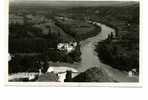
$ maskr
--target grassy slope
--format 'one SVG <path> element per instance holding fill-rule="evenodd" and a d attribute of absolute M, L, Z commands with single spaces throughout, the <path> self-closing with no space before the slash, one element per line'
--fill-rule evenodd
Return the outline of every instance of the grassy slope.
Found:
<path fill-rule="evenodd" d="M 105 40 L 98 44 L 97 47 L 96 51 L 98 52 L 99 56 L 103 62 L 113 66 L 113 67 L 117 68 L 121 70 L 130 70 L 133 68 L 137 68 L 135 69 L 139 70 L 139 4 L 133 4 L 135 5 L 119 6 L 111 6 L 91 7 L 81 7 L 71 8 L 67 9 L 65 13 L 62 15 L 66 15 L 66 13 L 68 17 L 71 18 L 79 20 L 85 20 L 85 18 L 88 18 L 89 20 L 96 21 L 103 23 L 115 29 L 117 34 L 116 39 L 113 39 L 109 41 Z"/>
<path fill-rule="evenodd" d="M 132 5 L 134 6 L 118 7 L 120 8 L 114 7 L 116 8 L 112 7 L 112 8 L 105 11 L 106 12 L 102 18 L 102 22 L 104 23 L 108 23 L 111 26 L 116 27 L 117 31 L 117 35 L 116 39 L 112 39 L 109 41 L 107 40 L 103 41 L 97 45 L 97 47 L 96 51 L 98 52 L 99 56 L 103 62 L 108 64 L 112 66 L 121 70 L 125 70 L 127 71 L 132 69 L 133 68 L 137 68 L 135 69 L 139 70 L 139 9 L 138 5 Z M 129 27 L 128 25 L 129 23 Z"/>
<path fill-rule="evenodd" d="M 59 42 L 65 41 L 69 41 L 74 40 L 74 38 L 67 34 L 61 29 L 55 25 L 53 24 L 55 23 L 49 23 L 49 27 L 46 27 L 46 30 L 49 30 L 46 34 L 41 32 L 44 30 L 40 27 L 40 28 L 35 27 L 34 29 L 33 25 L 10 25 L 9 30 L 9 51 L 10 53 L 27 52 L 40 52 L 44 51 L 41 49 L 46 48 L 56 48 L 56 44 Z M 38 45 L 38 50 L 36 47 L 33 46 L 36 46 Z M 42 45 L 39 45 L 37 44 L 41 44 Z M 37 31 L 38 30 L 40 31 Z"/>
<path fill-rule="evenodd" d="M 79 41 L 93 36 L 97 34 L 101 31 L 100 27 L 96 27 L 96 26 L 90 24 L 83 20 L 70 19 L 64 20 L 56 19 L 56 25 L 57 25 L 61 28 L 67 33 L 74 37 L 75 39 Z"/>
<path fill-rule="evenodd" d="M 84 72 L 81 73 L 77 76 L 72 79 L 73 82 L 113 82 L 113 80 L 109 78 L 110 77 L 106 74 L 108 73 L 102 72 L 104 71 L 96 67 L 92 67 L 94 68 L 89 69 Z"/>

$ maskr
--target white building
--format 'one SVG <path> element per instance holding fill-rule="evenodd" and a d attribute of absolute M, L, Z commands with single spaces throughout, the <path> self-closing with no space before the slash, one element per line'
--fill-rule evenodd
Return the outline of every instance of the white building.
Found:
<path fill-rule="evenodd" d="M 72 71 L 72 78 L 79 74 L 77 70 L 76 69 L 65 66 L 61 66 L 57 67 L 53 66 L 50 66 L 47 71 L 48 72 L 53 72 L 57 74 L 58 74 L 59 78 L 58 80 L 61 82 L 65 82 L 64 81 L 66 78 L 66 71 Z"/>
<path fill-rule="evenodd" d="M 57 45 L 57 49 L 62 50 L 66 50 L 67 52 L 68 53 L 69 53 L 74 50 L 77 45 L 77 42 L 72 42 L 68 43 L 60 43 Z"/>
<path fill-rule="evenodd" d="M 129 71 L 128 74 L 129 77 L 133 77 L 133 72 L 131 71 Z"/>
<path fill-rule="evenodd" d="M 29 72 L 23 72 L 21 73 L 16 73 L 8 76 L 8 80 L 12 80 L 16 79 L 27 78 L 30 80 L 34 79 L 36 75 L 39 75 L 39 73 L 31 72 L 27 73 Z"/>
<path fill-rule="evenodd" d="M 132 76 L 136 75 L 137 71 L 135 68 L 133 69 L 132 70 L 128 72 L 128 76 L 130 77 L 134 77 Z"/>
<path fill-rule="evenodd" d="M 64 43 L 60 43 L 57 45 L 57 49 L 62 50 L 66 49 L 64 47 Z"/>

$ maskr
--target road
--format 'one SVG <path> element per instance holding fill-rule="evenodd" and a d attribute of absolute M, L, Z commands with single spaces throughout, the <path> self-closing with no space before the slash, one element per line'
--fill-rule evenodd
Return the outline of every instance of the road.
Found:
<path fill-rule="evenodd" d="M 110 78 L 116 81 L 121 82 L 138 82 L 138 76 L 130 77 L 129 77 L 127 72 L 124 72 L 117 69 L 113 68 L 110 66 L 102 63 L 97 55 L 97 53 L 95 51 L 95 45 L 99 42 L 106 39 L 109 36 L 107 35 L 112 33 L 111 32 L 115 35 L 115 30 L 103 24 L 98 23 L 96 24 L 102 28 L 101 32 L 97 35 L 93 37 L 87 39 L 80 42 L 81 48 L 80 47 L 81 53 L 81 68 L 80 66 L 77 70 L 81 72 L 85 71 L 90 68 L 95 67 L 101 68 L 103 71 L 107 73 Z"/>

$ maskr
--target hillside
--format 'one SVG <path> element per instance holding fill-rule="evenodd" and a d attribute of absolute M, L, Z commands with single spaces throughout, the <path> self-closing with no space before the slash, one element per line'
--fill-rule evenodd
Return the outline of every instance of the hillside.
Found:
<path fill-rule="evenodd" d="M 98 44 L 96 50 L 98 53 L 98 55 L 104 63 L 108 64 L 118 69 L 128 71 L 134 69 L 135 67 L 138 72 L 139 70 L 139 5 L 137 4 L 138 5 L 129 6 L 121 7 L 123 8 L 117 7 L 112 7 L 104 12 L 103 11 L 104 15 L 100 14 L 101 15 L 100 19 L 97 20 L 100 21 L 116 29 L 116 38 L 114 38 L 108 37 L 108 39 L 99 43 Z"/>
<path fill-rule="evenodd" d="M 101 69 L 96 67 L 92 67 L 94 68 L 89 69 L 84 72 L 81 73 L 72 79 L 73 82 L 113 82 L 112 78 L 111 80 L 110 77 L 106 74 L 108 73 L 106 73 Z"/>
<path fill-rule="evenodd" d="M 55 19 L 56 23 L 56 25 L 63 29 L 65 32 L 72 36 L 78 41 L 83 40 L 96 35 L 101 31 L 101 28 L 94 25 L 88 23 L 87 21 L 78 19 L 73 19 L 65 17 L 62 17 L 62 19 L 58 18 Z"/>

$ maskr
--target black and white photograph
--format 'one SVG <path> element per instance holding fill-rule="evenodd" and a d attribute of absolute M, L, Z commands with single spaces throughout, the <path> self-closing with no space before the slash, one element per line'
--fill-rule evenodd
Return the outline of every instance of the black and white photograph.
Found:
<path fill-rule="evenodd" d="M 63 85 L 69 83 L 75 85 L 75 86 L 87 83 L 90 86 L 95 86 L 95 84 L 110 83 L 116 84 L 121 83 L 125 84 L 129 83 L 133 83 L 135 84 L 140 82 L 141 69 L 140 62 L 140 20 L 140 1 L 99 1 L 72 1 L 30 0 L 9 0 L 8 35 L 8 74 L 7 81 L 11 84 L 15 83 L 19 84 L 34 83 L 44 84 L 45 83 L 49 85 L 58 84 L 59 83 Z"/>

